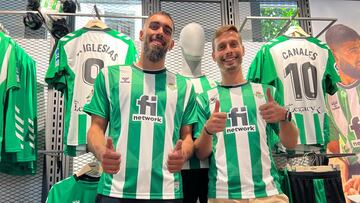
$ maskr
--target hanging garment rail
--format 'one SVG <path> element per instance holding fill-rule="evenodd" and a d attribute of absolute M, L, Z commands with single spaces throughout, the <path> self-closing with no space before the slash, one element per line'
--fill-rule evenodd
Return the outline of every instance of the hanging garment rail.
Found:
<path fill-rule="evenodd" d="M 87 17 L 91 17 L 98 16 L 93 13 L 46 13 L 47 15 L 54 16 L 78 16 Z M 110 14 L 112 15 L 106 14 L 99 14 L 99 17 L 110 18 L 120 18 L 139 19 L 145 19 L 149 16 L 134 16 L 120 15 Z M 18 15 L 22 15 L 30 12 L 31 13 L 39 13 L 36 11 L 24 11 L 6 10 L 0 10 L 0 14 Z"/>
<path fill-rule="evenodd" d="M 241 25 L 239 31 L 240 32 L 242 31 L 245 25 L 248 20 L 290 20 L 288 21 L 295 20 L 301 20 L 320 21 L 330 21 L 330 23 L 320 32 L 316 35 L 316 39 L 317 38 L 322 34 L 337 21 L 337 18 L 333 18 L 315 17 L 298 17 L 292 18 L 294 17 L 273 17 L 255 16 L 247 16 Z"/>

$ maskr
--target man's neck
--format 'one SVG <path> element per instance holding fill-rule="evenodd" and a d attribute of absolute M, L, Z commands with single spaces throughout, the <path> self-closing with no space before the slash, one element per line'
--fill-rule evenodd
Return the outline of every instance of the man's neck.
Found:
<path fill-rule="evenodd" d="M 165 65 L 165 58 L 157 62 L 153 62 L 148 59 L 142 54 L 141 53 L 140 59 L 137 63 L 136 61 L 136 66 L 144 70 L 155 71 L 164 69 Z"/>
<path fill-rule="evenodd" d="M 182 58 L 182 68 L 180 74 L 187 77 L 199 77 L 203 75 L 201 71 L 201 59 L 200 61 L 196 61 L 186 60 L 183 56 Z"/>
<path fill-rule="evenodd" d="M 241 84 L 245 83 L 246 81 L 243 76 L 242 74 L 241 67 L 239 70 L 227 72 L 221 72 L 222 76 L 222 79 L 221 84 L 223 85 L 227 85 L 229 86 Z"/>

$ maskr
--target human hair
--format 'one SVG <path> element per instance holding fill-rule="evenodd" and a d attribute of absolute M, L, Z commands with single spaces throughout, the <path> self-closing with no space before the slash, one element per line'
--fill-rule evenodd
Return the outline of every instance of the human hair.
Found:
<path fill-rule="evenodd" d="M 173 31 L 175 31 L 175 25 L 173 20 L 171 16 L 168 12 L 162 11 L 156 11 L 158 12 L 151 13 L 146 20 L 144 26 L 150 18 L 155 15 L 162 15 L 167 17 L 171 20 L 173 27 Z"/>
<path fill-rule="evenodd" d="M 221 35 L 226 32 L 233 31 L 239 34 L 238 35 L 241 45 L 242 44 L 242 40 L 240 34 L 238 33 L 238 29 L 233 25 L 224 25 L 220 27 L 216 29 L 216 30 L 213 37 L 212 42 L 212 48 L 214 52 L 215 48 L 215 39 L 219 37 Z"/>
<path fill-rule="evenodd" d="M 354 30 L 351 28 L 342 24 L 338 24 L 329 28 L 325 35 L 325 38 L 326 42 L 331 49 L 333 49 L 339 45 L 345 42 L 357 40 L 359 40 L 360 38 L 359 34 Z"/>

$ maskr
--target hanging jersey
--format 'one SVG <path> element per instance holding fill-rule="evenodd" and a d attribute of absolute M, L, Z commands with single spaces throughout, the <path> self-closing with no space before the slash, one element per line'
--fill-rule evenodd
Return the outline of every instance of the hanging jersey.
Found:
<path fill-rule="evenodd" d="M 289 38 L 285 36 L 281 36 L 267 43 L 260 49 L 252 63 L 248 73 L 248 78 L 250 81 L 272 85 L 276 87 L 279 92 L 283 97 L 282 102 L 286 108 L 292 112 L 297 126 L 299 130 L 299 135 L 298 144 L 317 144 L 326 145 L 329 138 L 329 133 L 328 116 L 326 112 L 325 97 L 325 93 L 333 94 L 337 91 L 336 83 L 340 80 L 334 68 L 334 59 L 330 50 L 326 45 L 317 39 L 312 37 L 306 38 Z"/>
<path fill-rule="evenodd" d="M 4 116 L 5 102 L 9 90 L 19 88 L 19 79 L 17 76 L 17 70 L 16 63 L 14 63 L 16 60 L 15 42 L 8 36 L 1 32 L 0 33 L 0 122 L 0 152 L 2 152 L 3 139 L 5 135 L 4 132 L 4 123 L 5 119 Z"/>
<path fill-rule="evenodd" d="M 197 78 L 187 78 L 192 82 L 196 94 L 199 94 L 213 88 L 218 84 L 204 75 Z M 184 164 L 184 165 L 182 169 L 184 170 L 187 169 L 191 169 L 208 168 L 209 166 L 208 160 L 206 160 L 202 161 L 197 158 L 195 154 Z M 196 133 L 197 124 L 194 124 L 193 127 L 193 136 L 195 131 Z"/>
<path fill-rule="evenodd" d="M 334 95 L 328 96 L 328 102 L 330 113 L 331 123 L 333 126 L 330 131 L 332 139 L 335 139 L 339 141 L 340 151 L 342 153 L 354 153 L 358 156 L 349 156 L 348 159 L 350 164 L 360 163 L 359 155 L 360 153 L 360 82 L 358 81 L 353 84 L 348 86 L 345 86 L 338 82 L 338 91 Z"/>
<path fill-rule="evenodd" d="M 86 131 L 90 126 L 90 117 L 83 112 L 83 108 L 86 102 L 91 100 L 94 81 L 101 69 L 110 65 L 123 64 L 131 64 L 136 58 L 136 51 L 134 43 L 129 37 L 114 30 L 108 29 L 100 30 L 83 28 L 67 35 L 60 40 L 54 53 L 51 60 L 50 65 L 45 78 L 46 82 L 52 85 L 57 89 L 64 93 L 65 105 L 64 144 L 67 146 L 76 146 L 86 144 Z"/>
<path fill-rule="evenodd" d="M 267 102 L 266 89 L 269 87 L 274 94 L 274 88 L 268 85 L 248 83 L 234 87 L 219 86 L 199 95 L 197 99 L 198 103 L 199 131 L 194 135 L 198 138 L 204 125 L 211 115 L 215 106 L 216 100 L 219 100 L 220 106 L 220 112 L 226 112 L 227 116 L 226 126 L 223 132 L 216 133 L 213 137 L 212 153 L 210 157 L 209 176 L 209 184 L 208 197 L 213 198 L 236 199 L 244 199 L 264 197 L 279 194 L 281 191 L 276 168 L 272 160 L 272 154 L 269 145 L 269 138 L 279 131 L 278 124 L 268 124 L 262 118 L 257 108 Z M 275 94 L 276 101 L 279 101 L 277 94 Z"/>
<path fill-rule="evenodd" d="M 44 9 L 55 12 L 62 12 L 63 6 L 61 0 L 41 0 L 40 2 L 40 6 L 43 10 Z"/>
<path fill-rule="evenodd" d="M 113 197 L 135 199 L 182 199 L 182 192 L 181 173 L 170 173 L 166 165 L 168 154 L 174 148 L 176 143 L 180 138 L 180 128 L 185 125 L 191 125 L 197 121 L 195 95 L 191 82 L 179 75 L 174 74 L 166 70 L 154 71 L 144 71 L 133 65 L 131 66 L 114 66 L 103 69 L 98 76 L 94 85 L 94 95 L 90 103 L 83 108 L 85 112 L 103 117 L 109 121 L 108 135 L 112 138 L 115 150 L 121 154 L 122 159 L 119 173 L 113 175 L 111 174 L 103 173 L 99 184 L 98 193 Z"/>
<path fill-rule="evenodd" d="M 61 203 L 65 202 L 70 203 L 88 203 L 95 202 L 96 196 L 97 194 L 96 189 L 97 191 L 98 181 L 96 181 L 96 179 L 93 181 L 89 181 L 78 179 L 80 180 L 76 180 L 74 176 L 71 176 L 67 178 L 58 182 L 52 186 L 48 194 L 48 196 L 46 200 L 46 203 Z"/>

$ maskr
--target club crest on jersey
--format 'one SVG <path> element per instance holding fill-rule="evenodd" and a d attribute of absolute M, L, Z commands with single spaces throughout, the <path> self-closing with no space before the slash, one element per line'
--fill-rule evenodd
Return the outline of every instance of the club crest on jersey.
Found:
<path fill-rule="evenodd" d="M 249 122 L 247 108 L 248 107 L 245 106 L 241 107 L 235 107 L 231 108 L 230 113 L 227 114 L 227 116 L 230 121 L 230 126 L 232 127 L 227 127 L 225 130 L 227 134 L 231 133 L 242 132 L 254 132 L 257 130 L 256 129 L 255 125 L 249 125 Z"/>
<path fill-rule="evenodd" d="M 176 90 L 177 88 L 176 84 L 174 83 L 169 83 L 168 86 L 169 89 L 172 90 Z"/>
<path fill-rule="evenodd" d="M 331 102 L 331 110 L 341 109 L 339 108 L 341 108 L 338 102 L 339 101 L 335 101 Z"/>
<path fill-rule="evenodd" d="M 155 95 L 143 95 L 139 98 L 141 99 L 137 99 L 136 104 L 139 108 L 139 110 L 138 114 L 133 114 L 132 119 L 134 121 L 144 121 L 158 123 L 163 123 L 163 117 L 159 116 L 157 116 L 157 96 Z"/>
<path fill-rule="evenodd" d="M 211 104 L 215 104 L 215 103 L 217 99 L 217 97 L 211 97 L 209 100 L 210 105 Z"/>
<path fill-rule="evenodd" d="M 265 96 L 264 95 L 262 92 L 258 91 L 256 91 L 255 94 L 256 97 L 260 99 L 261 99 Z"/>

